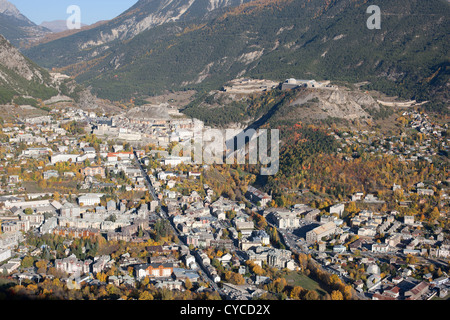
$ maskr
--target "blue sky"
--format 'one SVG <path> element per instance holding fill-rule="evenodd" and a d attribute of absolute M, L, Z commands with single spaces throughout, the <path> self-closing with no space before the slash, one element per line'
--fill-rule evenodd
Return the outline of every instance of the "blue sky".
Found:
<path fill-rule="evenodd" d="M 91 24 L 101 20 L 108 20 L 114 18 L 137 2 L 139 0 L 8 0 L 12 3 L 29 19 L 38 25 L 44 21 L 63 20 L 67 19 L 70 15 L 66 13 L 67 9 L 70 5 L 78 5 L 81 10 L 81 21 L 85 24 Z"/>

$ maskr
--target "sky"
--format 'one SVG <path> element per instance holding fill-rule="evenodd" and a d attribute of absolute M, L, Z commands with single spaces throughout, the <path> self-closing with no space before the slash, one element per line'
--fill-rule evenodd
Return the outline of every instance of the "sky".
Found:
<path fill-rule="evenodd" d="M 91 24 L 101 20 L 108 20 L 117 16 L 135 4 L 139 0 L 9 0 L 9 2 L 13 3 L 23 15 L 38 25 L 44 21 L 65 20 L 71 16 L 71 14 L 67 14 L 67 8 L 71 5 L 76 5 L 80 7 L 81 11 L 81 22 L 85 24 Z"/>

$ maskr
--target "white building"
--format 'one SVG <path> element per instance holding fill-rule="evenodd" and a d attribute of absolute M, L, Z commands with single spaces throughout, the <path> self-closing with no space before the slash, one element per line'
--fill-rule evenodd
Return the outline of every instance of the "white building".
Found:
<path fill-rule="evenodd" d="M 162 160 L 162 164 L 165 165 L 169 166 L 174 166 L 174 167 L 182 163 L 190 163 L 191 161 L 191 157 L 180 157 L 170 156 L 172 157 L 168 157 Z"/>
<path fill-rule="evenodd" d="M 100 196 L 97 194 L 88 194 L 78 197 L 78 202 L 80 206 L 91 206 L 100 204 Z"/>
<path fill-rule="evenodd" d="M 75 163 L 80 155 L 78 154 L 54 154 L 56 155 L 52 155 L 50 161 L 52 165 L 53 165 L 59 162 L 66 162 L 70 160 L 70 161 Z"/>
<path fill-rule="evenodd" d="M 341 203 L 342 204 L 336 204 L 330 207 L 329 210 L 330 214 L 337 213 L 341 218 L 345 208 L 345 204 Z"/>
<path fill-rule="evenodd" d="M 81 261 L 76 258 L 73 254 L 69 257 L 64 259 L 56 259 L 55 262 L 55 266 L 57 270 L 60 270 L 70 274 L 77 273 L 81 274 L 88 273 L 90 270 L 90 265 L 92 262 L 91 260 Z"/>
<path fill-rule="evenodd" d="M 300 220 L 296 212 L 285 210 L 279 210 L 272 212 L 275 222 L 276 226 L 281 229 L 292 228 L 298 228 Z"/>
<path fill-rule="evenodd" d="M 317 227 L 310 231 L 306 233 L 306 241 L 309 243 L 314 243 L 322 239 L 322 238 L 335 233 L 336 231 L 336 225 L 334 222 L 330 221 L 318 227 Z"/>
<path fill-rule="evenodd" d="M 0 250 L 0 262 L 2 262 L 10 258 L 11 256 L 11 250 L 9 249 L 3 249 L 5 250 Z"/>

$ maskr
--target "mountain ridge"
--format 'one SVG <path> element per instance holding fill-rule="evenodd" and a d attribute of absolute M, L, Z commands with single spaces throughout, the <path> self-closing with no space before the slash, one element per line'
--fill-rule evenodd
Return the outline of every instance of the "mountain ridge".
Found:
<path fill-rule="evenodd" d="M 0 33 L 14 45 L 17 47 L 22 47 L 29 42 L 37 40 L 52 32 L 50 30 L 44 27 L 36 25 L 35 23 L 30 20 L 19 11 L 15 5 L 6 0 L 0 0 Z"/>
<path fill-rule="evenodd" d="M 67 21 L 65 20 L 54 20 L 50 21 L 43 21 L 39 26 L 46 28 L 55 33 L 63 32 L 69 30 L 67 26 Z M 85 24 L 81 23 L 81 27 L 83 27 L 88 26 Z"/>
<path fill-rule="evenodd" d="M 153 95 L 166 90 L 205 90 L 216 89 L 229 80 L 242 76 L 282 81 L 289 77 L 356 82 L 368 81 L 368 89 L 380 90 L 391 95 L 422 100 L 433 98 L 448 101 L 447 85 L 450 66 L 447 47 L 450 11 L 448 1 L 431 0 L 424 3 L 418 0 L 396 1 L 379 0 L 379 5 L 385 13 L 381 30 L 370 30 L 366 27 L 368 2 L 360 3 L 350 0 L 337 1 L 333 0 L 323 1 L 257 0 L 217 11 L 213 16 L 166 22 L 143 31 L 127 40 L 116 39 L 106 45 L 97 43 L 91 39 L 83 42 L 79 50 L 72 54 L 76 42 L 90 35 L 80 33 L 76 35 L 29 49 L 24 52 L 43 66 L 55 68 L 76 76 L 79 80 L 91 85 L 100 96 L 115 99 L 127 98 L 138 95 Z M 166 3 L 174 5 L 174 1 L 141 1 L 121 15 L 120 19 L 136 19 L 139 14 L 146 15 L 142 6 Z M 99 28 L 109 28 L 111 21 Z M 66 50 L 63 55 L 59 50 Z"/>
<path fill-rule="evenodd" d="M 63 96 L 75 101 L 79 100 L 80 94 L 88 94 L 87 90 L 80 86 L 69 77 L 51 73 L 47 70 L 39 66 L 25 56 L 4 37 L 0 34 L 0 105 L 9 105 L 13 103 L 20 105 L 30 105 L 48 110 L 45 101 L 55 97 L 58 99 Z"/>

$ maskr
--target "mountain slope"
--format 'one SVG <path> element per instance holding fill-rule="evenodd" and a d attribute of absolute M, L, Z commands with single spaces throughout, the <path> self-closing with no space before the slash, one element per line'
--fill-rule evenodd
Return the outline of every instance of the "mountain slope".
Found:
<path fill-rule="evenodd" d="M 30 41 L 37 40 L 52 32 L 50 30 L 44 27 L 38 26 L 23 15 L 13 4 L 6 0 L 0 0 L 0 34 L 9 40 L 14 45 L 20 47 L 26 45 Z"/>
<path fill-rule="evenodd" d="M 337 80 L 353 82 L 370 81 L 370 88 L 406 98 L 448 100 L 449 64 L 448 54 L 450 5 L 446 0 L 381 0 L 377 3 L 382 9 L 382 30 L 369 30 L 365 24 L 370 15 L 365 12 L 370 3 L 350 0 L 258 0 L 225 10 L 211 11 L 200 19 L 194 14 L 201 11 L 193 9 L 198 0 L 189 7 L 186 19 L 175 19 L 176 12 L 169 17 L 162 14 L 166 2 L 170 5 L 176 1 L 141 1 L 118 18 L 122 21 L 144 21 L 142 6 L 157 6 L 162 18 L 158 20 L 154 17 L 148 21 L 165 21 L 126 40 L 122 40 L 127 31 L 117 32 L 114 40 L 105 46 L 103 41 L 97 42 L 84 33 L 35 47 L 26 52 L 31 58 L 47 67 L 58 67 L 92 86 L 100 96 L 119 99 L 137 95 L 155 94 L 165 90 L 208 89 L 218 88 L 231 79 L 241 76 L 272 79 L 282 81 L 289 77 Z M 104 33 L 104 39 L 108 39 L 108 33 Z"/>
<path fill-rule="evenodd" d="M 110 46 L 114 46 L 114 42 L 121 41 L 126 41 L 145 31 L 164 24 L 176 21 L 189 21 L 193 20 L 198 21 L 206 20 L 215 15 L 217 11 L 223 8 L 239 5 L 253 0 L 140 0 L 132 7 L 114 19 L 95 28 L 80 32 L 62 39 L 58 39 L 53 42 L 42 45 L 37 44 L 36 48 L 32 48 L 24 52 L 45 67 L 63 67 L 74 63 L 91 59 L 95 59 L 102 54 L 109 51 Z"/>
<path fill-rule="evenodd" d="M 50 75 L 46 70 L 38 66 L 25 57 L 13 46 L 4 37 L 0 35 L 0 104 L 10 103 L 16 96 L 25 96 L 30 98 L 43 99 L 48 99 L 58 93 Z"/>

